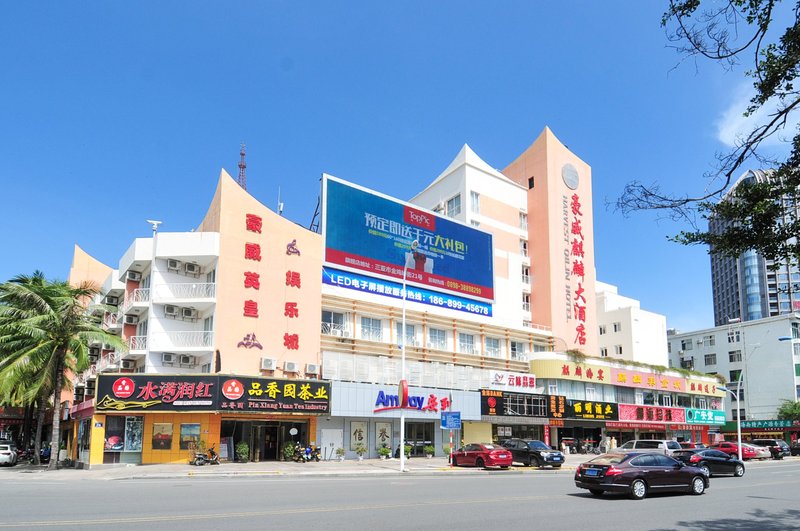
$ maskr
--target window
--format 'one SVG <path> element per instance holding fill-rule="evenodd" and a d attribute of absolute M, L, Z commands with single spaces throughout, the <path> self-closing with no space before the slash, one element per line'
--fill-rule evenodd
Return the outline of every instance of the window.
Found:
<path fill-rule="evenodd" d="M 620 332 L 622 329 L 621 324 L 620 322 L 617 322 L 613 323 L 613 331 L 616 332 Z"/>
<path fill-rule="evenodd" d="M 527 356 L 524 342 L 516 341 L 510 341 L 511 359 L 516 360 L 527 361 Z"/>
<path fill-rule="evenodd" d="M 623 353 L 622 345 L 615 345 L 614 347 L 616 355 L 621 356 Z"/>
<path fill-rule="evenodd" d="M 599 335 L 605 335 L 607 331 L 606 325 L 600 325 L 599 328 Z"/>
<path fill-rule="evenodd" d="M 535 182 L 535 178 L 532 176 L 528 178 L 528 188 L 533 190 Z"/>
<path fill-rule="evenodd" d="M 211 365 L 210 363 L 206 363 L 201 366 L 200 372 L 203 373 L 210 373 L 211 371 Z"/>
<path fill-rule="evenodd" d="M 520 228 L 527 231 L 528 227 L 527 213 L 520 212 L 519 216 Z"/>
<path fill-rule="evenodd" d="M 800 364 L 795 364 L 795 374 L 796 376 L 800 376 Z"/>
<path fill-rule="evenodd" d="M 705 347 L 715 346 L 715 336 L 713 335 L 707 335 L 703 337 L 702 341 Z"/>
<path fill-rule="evenodd" d="M 522 293 L 522 307 L 523 311 L 529 312 L 530 310 L 530 294 L 526 293 Z"/>
<path fill-rule="evenodd" d="M 406 322 L 406 331 L 405 344 L 411 346 L 415 346 L 417 345 L 415 329 L 415 326 Z M 396 323 L 396 336 L 399 344 L 402 337 L 402 331 L 403 325 L 402 321 Z"/>
<path fill-rule="evenodd" d="M 470 225 L 476 227 L 480 227 L 480 222 L 475 220 L 470 220 Z"/>
<path fill-rule="evenodd" d="M 600 351 L 600 356 L 603 357 L 607 357 L 608 355 L 608 350 L 606 347 L 602 347 Z"/>
<path fill-rule="evenodd" d="M 471 207 L 471 212 L 479 214 L 480 212 L 480 195 L 474 191 L 470 191 Z"/>
<path fill-rule="evenodd" d="M 716 355 L 717 354 L 714 353 L 710 354 L 706 354 L 704 357 L 704 364 L 707 366 L 711 365 L 715 365 L 717 361 L 716 359 Z"/>
<path fill-rule="evenodd" d="M 729 330 L 727 335 L 728 341 L 728 343 L 736 343 L 740 342 L 740 331 L 738 330 Z"/>
<path fill-rule="evenodd" d="M 474 347 L 474 336 L 470 334 L 460 333 L 458 334 L 459 348 L 459 352 L 469 354 L 478 354 L 478 350 Z"/>
<path fill-rule="evenodd" d="M 520 240 L 520 254 L 524 257 L 528 257 L 528 244 L 527 240 Z"/>
<path fill-rule="evenodd" d="M 791 322 L 792 334 L 792 338 L 795 339 L 800 339 L 800 323 L 794 322 L 792 324 Z"/>
<path fill-rule="evenodd" d="M 446 350 L 446 339 L 445 330 L 433 328 L 428 328 L 428 348 L 435 348 L 441 350 Z"/>
<path fill-rule="evenodd" d="M 522 266 L 522 273 L 521 275 L 522 283 L 526 285 L 530 285 L 530 268 L 527 266 Z"/>
<path fill-rule="evenodd" d="M 667 407 L 671 407 L 672 405 L 672 396 L 667 394 L 662 394 L 660 398 L 661 398 L 661 405 Z"/>
<path fill-rule="evenodd" d="M 558 395 L 558 384 L 556 383 L 548 383 L 548 394 L 553 395 Z"/>
<path fill-rule="evenodd" d="M 740 378 L 742 371 L 741 369 L 737 369 L 739 370 L 735 370 L 729 371 L 729 382 L 738 382 Z"/>
<path fill-rule="evenodd" d="M 648 391 L 644 391 L 643 394 L 643 404 L 646 405 L 655 405 L 656 403 L 656 397 L 655 393 Z"/>
<path fill-rule="evenodd" d="M 322 310 L 322 319 L 321 332 L 324 334 L 331 334 L 339 333 L 346 328 L 344 325 L 344 314 L 336 312 Z"/>
<path fill-rule="evenodd" d="M 459 194 L 449 199 L 446 203 L 446 215 L 449 217 L 455 217 L 461 213 L 461 201 L 460 194 Z"/>
<path fill-rule="evenodd" d="M 382 341 L 382 328 L 381 321 L 382 320 L 368 317 L 361 317 L 361 338 L 374 341 Z"/>
<path fill-rule="evenodd" d="M 737 410 L 735 409 L 731 409 L 732 420 L 737 420 L 740 418 L 743 420 L 747 419 L 746 418 L 745 409 L 741 409 Z"/>
<path fill-rule="evenodd" d="M 729 362 L 741 362 L 742 360 L 742 354 L 741 350 L 736 350 L 734 351 L 730 351 L 728 352 L 729 358 Z"/>
<path fill-rule="evenodd" d="M 692 350 L 693 348 L 693 343 L 691 339 L 682 339 L 681 342 L 681 349 L 679 349 L 683 351 Z"/>
<path fill-rule="evenodd" d="M 593 401 L 596 399 L 595 396 L 595 388 L 587 385 L 586 389 L 585 387 L 585 392 L 586 400 L 590 400 Z"/>
<path fill-rule="evenodd" d="M 485 347 L 486 351 L 484 355 L 492 357 L 500 357 L 500 340 L 497 338 L 493 338 L 487 337 L 485 340 Z"/>

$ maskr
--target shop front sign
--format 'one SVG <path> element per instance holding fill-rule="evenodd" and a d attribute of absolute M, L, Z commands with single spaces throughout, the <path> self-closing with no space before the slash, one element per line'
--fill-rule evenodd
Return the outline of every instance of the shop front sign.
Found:
<path fill-rule="evenodd" d="M 800 421 L 784 420 L 762 420 L 746 421 L 742 420 L 741 425 L 742 429 L 765 428 L 788 428 L 800 426 Z"/>
<path fill-rule="evenodd" d="M 617 420 L 618 416 L 617 403 L 593 401 L 567 400 L 567 416 L 571 418 L 589 420 Z"/>
<path fill-rule="evenodd" d="M 221 410 L 241 413 L 266 412 L 291 412 L 328 413 L 330 409 L 330 386 L 329 382 L 297 380 L 226 376 L 162 375 L 98 375 L 96 411 L 212 411 Z"/>
<path fill-rule="evenodd" d="M 489 387 L 496 390 L 535 394 L 536 389 L 536 378 L 534 374 L 530 374 L 491 370 L 490 377 Z"/>
<path fill-rule="evenodd" d="M 654 406 L 642 405 L 618 404 L 619 421 L 653 422 L 674 423 L 686 423 L 686 410 L 683 408 L 678 408 Z"/>
<path fill-rule="evenodd" d="M 448 410 L 451 405 L 451 400 L 449 396 L 430 393 L 426 396 L 409 394 L 405 400 L 398 394 L 388 393 L 383 390 L 378 390 L 373 411 L 375 413 L 386 411 L 404 409 L 410 409 L 423 412 L 436 413 Z M 404 403 L 408 405 L 402 407 Z"/>
<path fill-rule="evenodd" d="M 485 416 L 510 416 L 536 418 L 548 418 L 548 396 L 539 394 L 515 393 L 508 392 L 491 389 L 483 389 L 481 392 L 481 414 Z"/>
<path fill-rule="evenodd" d="M 726 421 L 725 412 L 717 410 L 700 409 L 686 408 L 686 422 L 692 424 L 703 424 L 724 425 Z"/>

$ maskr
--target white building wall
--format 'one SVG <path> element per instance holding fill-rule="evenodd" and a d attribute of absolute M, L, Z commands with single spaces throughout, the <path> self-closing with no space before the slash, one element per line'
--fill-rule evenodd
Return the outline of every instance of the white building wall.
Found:
<path fill-rule="evenodd" d="M 598 325 L 601 329 L 598 344 L 601 351 L 594 355 L 601 355 L 602 349 L 606 349 L 610 359 L 631 361 L 666 366 L 668 361 L 666 330 L 666 317 L 658 314 L 641 309 L 639 301 L 619 294 L 617 287 L 606 283 L 597 282 L 597 311 Z M 616 354 L 617 346 L 622 347 L 622 355 Z M 615 332 L 615 324 L 619 330 Z M 601 333 L 604 327 L 606 333 Z"/>
<path fill-rule="evenodd" d="M 744 397 L 738 407 L 746 412 L 742 420 L 765 420 L 776 419 L 776 413 L 783 400 L 797 400 L 798 379 L 795 375 L 795 364 L 800 362 L 800 356 L 793 354 L 796 349 L 800 352 L 800 339 L 793 339 L 793 324 L 800 327 L 800 315 L 790 314 L 684 333 L 672 332 L 668 337 L 670 349 L 670 366 L 681 367 L 681 359 L 687 364 L 691 362 L 694 370 L 711 374 L 719 374 L 729 381 L 736 375 L 735 371 L 743 371 Z M 736 400 L 729 394 L 725 410 L 732 411 L 736 409 Z M 736 358 L 735 351 L 741 351 L 741 361 L 730 361 Z M 731 382 L 728 387 L 735 390 L 737 382 Z M 735 416 L 729 415 L 729 420 L 734 420 Z"/>

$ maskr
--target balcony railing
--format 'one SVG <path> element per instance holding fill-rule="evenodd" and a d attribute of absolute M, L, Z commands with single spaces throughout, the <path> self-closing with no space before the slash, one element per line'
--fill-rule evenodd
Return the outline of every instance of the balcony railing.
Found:
<path fill-rule="evenodd" d="M 381 331 L 375 331 L 367 329 L 362 328 L 361 333 L 361 339 L 372 341 L 381 342 L 383 341 L 383 337 Z"/>
<path fill-rule="evenodd" d="M 321 322 L 321 333 L 327 335 L 332 335 L 340 337 L 351 337 L 352 334 L 347 326 L 343 324 L 332 323 L 326 322 Z"/>
<path fill-rule="evenodd" d="M 106 329 L 110 329 L 118 327 L 120 323 L 120 318 L 121 314 L 117 312 L 118 313 L 106 313 L 103 319 L 102 326 Z"/>
<path fill-rule="evenodd" d="M 120 311 L 124 314 L 133 305 L 139 303 L 148 303 L 150 299 L 150 288 L 137 288 L 127 294 L 123 303 L 120 307 Z"/>
<path fill-rule="evenodd" d="M 96 371 L 101 372 L 107 370 L 117 369 L 121 358 L 121 354 L 115 351 L 102 355 L 96 364 Z"/>
<path fill-rule="evenodd" d="M 133 336 L 128 339 L 128 347 L 130 351 L 138 351 L 147 350 L 147 336 Z"/>
<path fill-rule="evenodd" d="M 215 297 L 216 283 L 170 283 L 155 286 L 154 291 L 154 297 L 157 299 L 184 300 L 191 299 L 206 299 Z"/>
<path fill-rule="evenodd" d="M 214 339 L 214 333 L 210 331 L 177 331 L 175 332 L 155 333 L 150 336 L 151 341 L 150 350 L 176 350 L 196 348 L 212 348 Z"/>

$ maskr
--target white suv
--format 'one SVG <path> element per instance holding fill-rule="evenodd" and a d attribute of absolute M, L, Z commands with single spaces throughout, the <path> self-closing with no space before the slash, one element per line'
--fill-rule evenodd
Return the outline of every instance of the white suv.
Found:
<path fill-rule="evenodd" d="M 629 451 L 638 451 L 662 453 L 669 456 L 674 452 L 682 449 L 679 443 L 673 440 L 650 440 L 645 439 L 641 440 L 636 440 L 628 441 L 615 450 L 624 452 Z"/>

